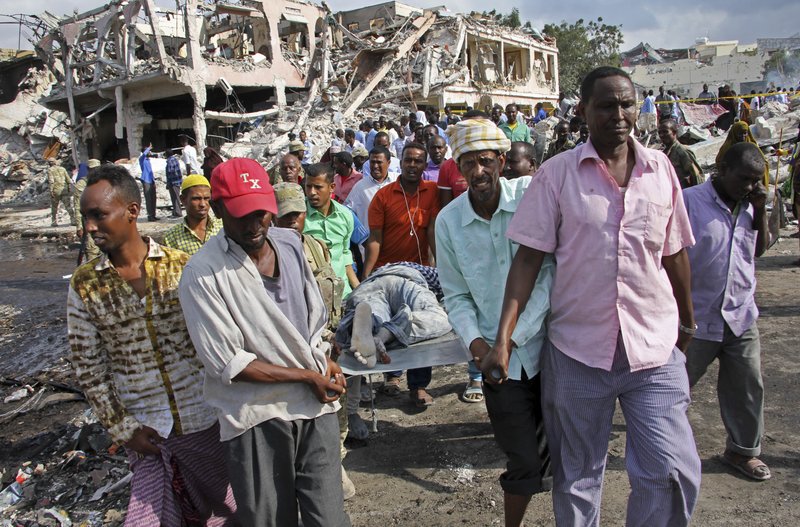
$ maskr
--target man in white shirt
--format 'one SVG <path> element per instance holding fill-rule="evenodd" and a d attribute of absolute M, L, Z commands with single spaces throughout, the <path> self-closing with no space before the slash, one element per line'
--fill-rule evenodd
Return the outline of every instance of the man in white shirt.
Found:
<path fill-rule="evenodd" d="M 183 161 L 186 167 L 186 174 L 201 174 L 203 173 L 197 157 L 197 152 L 194 146 L 189 144 L 189 138 L 184 135 L 180 135 L 180 144 L 182 148 L 181 160 Z"/>

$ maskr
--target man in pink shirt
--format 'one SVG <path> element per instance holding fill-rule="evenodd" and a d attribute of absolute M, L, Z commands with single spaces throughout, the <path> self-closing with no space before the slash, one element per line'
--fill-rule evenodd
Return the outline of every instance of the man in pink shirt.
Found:
<path fill-rule="evenodd" d="M 502 382 L 506 377 L 514 327 L 529 298 L 545 255 L 552 253 L 558 263 L 552 292 L 548 344 L 542 352 L 542 406 L 554 470 L 553 504 L 557 525 L 598 526 L 608 440 L 618 399 L 627 425 L 626 464 L 631 486 L 626 522 L 628 526 L 688 525 L 699 492 L 700 462 L 686 413 L 690 400 L 684 352 L 696 329 L 690 293 L 690 272 L 686 248 L 695 242 L 672 163 L 662 153 L 644 148 L 629 136 L 636 118 L 636 92 L 628 74 L 616 68 L 602 67 L 590 72 L 582 83 L 578 112 L 590 128 L 590 142 L 546 161 L 527 190 L 508 229 L 507 236 L 521 245 L 510 268 L 495 348 L 483 359 L 484 382 Z"/>

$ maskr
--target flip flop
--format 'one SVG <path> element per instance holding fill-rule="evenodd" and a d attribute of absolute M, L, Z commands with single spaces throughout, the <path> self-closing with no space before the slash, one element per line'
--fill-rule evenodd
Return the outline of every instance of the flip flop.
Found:
<path fill-rule="evenodd" d="M 720 458 L 723 463 L 734 469 L 749 478 L 758 481 L 764 481 L 771 478 L 771 474 L 767 465 L 756 457 L 750 457 L 733 454 L 729 452 L 725 452 Z"/>
<path fill-rule="evenodd" d="M 467 385 L 461 397 L 462 402 L 469 403 L 481 403 L 484 399 L 484 395 L 481 386 L 474 386 L 471 380 Z"/>
<path fill-rule="evenodd" d="M 433 404 L 434 400 L 432 396 L 423 388 L 420 388 L 410 392 L 410 398 L 417 408 L 425 408 Z"/>

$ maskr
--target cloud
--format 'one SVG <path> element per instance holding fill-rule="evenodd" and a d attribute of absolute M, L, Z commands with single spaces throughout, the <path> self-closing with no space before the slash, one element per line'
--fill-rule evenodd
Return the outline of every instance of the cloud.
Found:
<path fill-rule="evenodd" d="M 632 2 L 628 0 L 567 0 L 531 3 L 505 0 L 497 0 L 490 5 L 501 13 L 509 13 L 513 7 L 518 6 L 523 20 L 529 20 L 539 29 L 546 23 L 573 22 L 580 18 L 591 21 L 601 15 L 606 23 L 620 25 L 625 39 L 623 50 L 645 41 L 656 47 L 671 48 L 684 48 L 693 45 L 697 38 L 706 36 L 713 40 L 737 40 L 741 43 L 751 43 L 761 37 L 786 37 L 796 34 L 800 28 L 797 23 L 800 18 L 800 3 L 795 0 L 764 0 L 758 3 L 742 0 L 730 0 L 724 3 L 699 3 L 695 0 L 674 0 L 670 2 Z M 47 9 L 58 14 L 70 13 L 75 9 L 81 12 L 102 5 L 104 0 L 67 0 L 54 8 L 51 0 L 29 0 L 13 8 L 33 15 Z M 18 35 L 17 26 L 1 24 L 0 29 L 0 47 L 16 47 Z M 459 2 L 450 2 L 450 8 L 465 12 L 486 10 L 486 0 L 463 0 Z M 328 0 L 333 10 L 353 9 L 375 3 L 380 0 Z M 5 13 L 13 12 L 10 0 L 3 0 L 1 10 Z M 157 0 L 156 4 L 174 8 L 174 1 Z M 432 3 L 412 0 L 408 3 L 425 6 Z M 10 21 L 5 17 L 0 17 L 0 21 Z"/>

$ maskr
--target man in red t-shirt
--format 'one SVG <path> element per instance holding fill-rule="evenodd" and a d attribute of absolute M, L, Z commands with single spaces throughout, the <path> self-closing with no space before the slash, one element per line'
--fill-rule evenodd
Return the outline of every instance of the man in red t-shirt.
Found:
<path fill-rule="evenodd" d="M 370 236 L 365 246 L 366 252 L 364 276 L 369 276 L 373 270 L 385 264 L 407 261 L 432 266 L 435 252 L 435 239 L 434 230 L 435 220 L 440 208 L 436 182 L 422 181 L 422 174 L 427 162 L 427 152 L 424 146 L 418 143 L 409 143 L 402 151 L 401 172 L 398 180 L 380 189 L 370 204 L 368 213 Z M 407 380 L 411 399 L 418 407 L 423 408 L 433 403 L 433 398 L 427 393 L 426 388 L 430 382 L 432 369 L 427 367 L 408 371 Z M 395 372 L 386 375 L 385 392 L 396 394 L 399 390 L 399 378 L 402 372 Z"/>
<path fill-rule="evenodd" d="M 452 200 L 468 190 L 468 185 L 465 179 L 461 173 L 455 160 L 451 158 L 443 162 L 439 171 L 439 177 L 437 183 L 440 203 L 440 207 L 443 208 L 449 204 Z M 472 110 L 462 115 L 462 121 L 473 119 L 490 119 L 488 114 L 479 110 Z"/>

